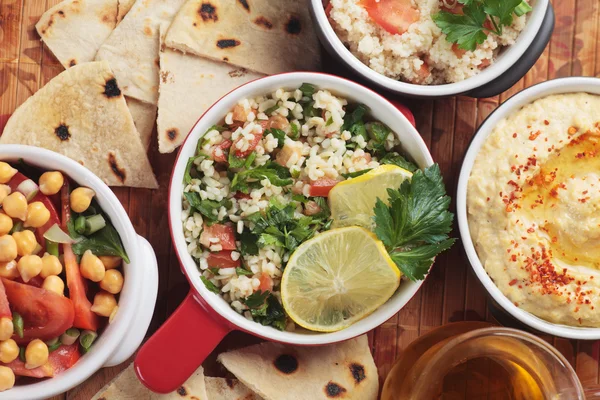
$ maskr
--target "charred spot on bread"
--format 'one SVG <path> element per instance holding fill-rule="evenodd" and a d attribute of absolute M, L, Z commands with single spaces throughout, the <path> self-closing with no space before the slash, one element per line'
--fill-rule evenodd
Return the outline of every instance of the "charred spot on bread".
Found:
<path fill-rule="evenodd" d="M 334 398 L 342 396 L 346 391 L 347 390 L 335 382 L 329 381 L 331 382 L 328 382 L 325 388 L 325 392 L 326 396 L 330 398 Z"/>
<path fill-rule="evenodd" d="M 119 181 L 123 183 L 125 182 L 126 177 L 126 173 L 124 169 L 120 168 L 117 162 L 115 154 L 113 152 L 109 152 L 108 157 L 108 162 L 111 170 Z"/>
<path fill-rule="evenodd" d="M 105 88 L 104 93 L 108 98 L 117 97 L 121 95 L 121 91 L 119 87 L 115 78 L 114 77 L 112 78 L 107 80 L 105 84 Z"/>
<path fill-rule="evenodd" d="M 203 21 L 211 21 L 215 22 L 218 21 L 218 17 L 216 11 L 216 7 L 212 4 L 209 2 L 203 2 L 200 7 L 199 11 L 198 11 Z"/>
<path fill-rule="evenodd" d="M 71 135 L 70 133 L 67 125 L 61 123 L 56 129 L 55 127 L 55 133 L 58 138 L 62 141 L 66 141 L 70 139 Z"/>
<path fill-rule="evenodd" d="M 287 33 L 294 35 L 296 35 L 300 33 L 302 29 L 300 19 L 296 16 L 292 15 L 288 20 L 285 25 L 285 29 Z"/>
<path fill-rule="evenodd" d="M 75 59 L 71 59 L 69 62 L 69 66 L 72 67 L 76 65 L 77 63 Z"/>
<path fill-rule="evenodd" d="M 177 128 L 172 128 L 167 130 L 167 136 L 169 140 L 174 141 L 177 137 L 179 132 Z"/>
<path fill-rule="evenodd" d="M 177 393 L 181 396 L 183 397 L 187 395 L 187 391 L 185 387 L 184 386 L 181 386 L 177 389 Z"/>
<path fill-rule="evenodd" d="M 246 75 L 247 71 L 245 68 L 238 68 L 240 69 L 236 69 L 229 72 L 228 75 L 233 78 L 237 78 L 242 77 Z"/>
<path fill-rule="evenodd" d="M 365 371 L 364 367 L 361 365 L 357 363 L 352 363 L 349 368 L 350 368 L 351 373 L 354 380 L 357 384 L 364 380 L 366 378 Z"/>
<path fill-rule="evenodd" d="M 65 14 L 63 10 L 58 10 L 57 13 L 62 16 L 64 17 Z"/>
<path fill-rule="evenodd" d="M 283 354 L 279 356 L 274 360 L 274 365 L 277 370 L 283 373 L 288 375 L 294 373 L 298 368 L 298 361 L 296 357 L 292 355 L 287 354 Z"/>
<path fill-rule="evenodd" d="M 250 7 L 247 0 L 238 0 L 238 1 L 242 6 L 242 7 L 247 10 L 246 11 L 250 12 Z"/>
<path fill-rule="evenodd" d="M 269 30 L 272 29 L 273 25 L 268 19 L 263 16 L 258 16 L 254 21 L 255 24 L 263 27 Z"/>
<path fill-rule="evenodd" d="M 239 40 L 235 39 L 222 39 L 217 41 L 217 46 L 221 49 L 223 49 L 235 47 L 240 45 L 241 43 Z"/>
<path fill-rule="evenodd" d="M 235 385 L 235 383 L 232 379 L 228 378 L 226 378 L 226 382 L 227 386 L 233 389 Z"/>

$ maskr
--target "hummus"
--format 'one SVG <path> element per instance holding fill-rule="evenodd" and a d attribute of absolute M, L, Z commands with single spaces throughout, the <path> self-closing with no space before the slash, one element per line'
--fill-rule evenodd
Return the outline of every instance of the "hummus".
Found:
<path fill-rule="evenodd" d="M 469 227 L 477 253 L 488 274 L 503 293 L 517 306 L 539 317 L 551 322 L 575 326 L 600 327 L 600 96 L 581 93 L 550 96 L 536 101 L 499 122 L 482 147 L 476 159 L 468 185 L 467 202 Z"/>

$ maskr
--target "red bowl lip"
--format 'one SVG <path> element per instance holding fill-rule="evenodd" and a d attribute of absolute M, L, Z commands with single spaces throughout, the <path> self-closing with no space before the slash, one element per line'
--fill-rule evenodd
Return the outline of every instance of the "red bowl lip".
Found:
<path fill-rule="evenodd" d="M 243 87 L 274 76 L 294 75 L 300 73 L 305 73 L 330 77 L 343 80 L 352 84 L 360 86 L 371 93 L 387 102 L 395 108 L 392 102 L 382 95 L 363 85 L 352 80 L 336 75 L 322 72 L 306 71 L 292 71 L 273 75 L 269 75 L 252 80 L 241 85 L 228 92 L 222 96 L 209 107 L 196 121 L 179 147 L 170 177 L 168 191 L 168 216 L 171 241 L 174 249 L 182 272 L 187 279 L 194 298 L 203 308 L 207 312 L 217 321 L 230 327 L 235 330 L 243 331 L 252 335 L 266 340 L 284 343 L 288 342 L 275 340 L 264 336 L 253 330 L 243 328 L 214 310 L 212 306 L 206 301 L 201 293 L 196 289 L 183 265 L 184 264 L 178 246 L 174 239 L 174 223 L 172 219 L 170 210 L 172 187 L 175 177 L 175 167 L 180 161 L 181 153 L 191 134 L 199 122 L 211 109 L 219 104 L 223 99 L 233 92 Z M 307 346 L 320 346 L 330 344 L 330 342 L 326 343 L 314 344 L 301 344 L 293 343 L 294 345 Z M 413 300 L 419 290 L 416 290 L 406 304 Z M 361 333 L 344 340 L 348 340 L 362 335 Z M 400 114 L 412 125 L 411 121 L 401 113 Z M 369 331 L 369 332 L 382 325 L 380 324 Z M 423 285 L 429 275 L 429 273 L 423 281 Z"/>

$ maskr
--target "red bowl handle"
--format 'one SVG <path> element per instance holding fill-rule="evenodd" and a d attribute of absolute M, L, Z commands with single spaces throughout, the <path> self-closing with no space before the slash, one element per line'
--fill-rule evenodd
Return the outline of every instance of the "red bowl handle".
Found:
<path fill-rule="evenodd" d="M 138 377 L 143 384 L 151 390 L 158 393 L 169 393 L 178 389 L 201 364 L 212 351 L 231 330 L 227 325 L 214 319 L 199 303 L 190 292 L 183 302 L 159 330 L 142 346 L 134 362 L 134 368 Z"/>
<path fill-rule="evenodd" d="M 396 107 L 409 121 L 415 128 L 416 126 L 416 121 L 414 116 L 410 109 L 402 103 L 396 100 L 389 99 L 390 103 Z"/>

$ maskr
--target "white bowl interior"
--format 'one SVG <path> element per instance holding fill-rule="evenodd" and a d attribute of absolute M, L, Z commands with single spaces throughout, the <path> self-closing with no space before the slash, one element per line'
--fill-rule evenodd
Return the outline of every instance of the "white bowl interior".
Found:
<path fill-rule="evenodd" d="M 531 1 L 534 10 L 528 15 L 527 25 L 519 36 L 516 43 L 502 51 L 493 64 L 476 75 L 463 81 L 459 82 L 441 85 L 419 85 L 402 82 L 385 76 L 376 72 L 363 63 L 346 48 L 335 32 L 327 18 L 321 0 L 311 0 L 311 6 L 314 10 L 315 22 L 322 30 L 328 42 L 339 56 L 343 59 L 357 72 L 371 81 L 390 90 L 415 96 L 449 96 L 464 93 L 476 88 L 483 86 L 503 74 L 523 56 L 534 40 L 543 22 L 550 0 L 537 0 Z"/>
<path fill-rule="evenodd" d="M 477 255 L 469 230 L 467 214 L 467 190 L 468 182 L 475 160 L 480 149 L 499 121 L 537 99 L 556 94 L 583 92 L 600 95 L 600 79 L 574 77 L 576 78 L 564 78 L 545 82 L 531 87 L 519 93 L 508 100 L 481 125 L 466 154 L 459 176 L 456 201 L 457 205 L 457 217 L 461 238 L 469 261 L 474 271 L 488 292 L 501 307 L 521 322 L 539 331 L 558 336 L 575 339 L 595 340 L 600 339 L 600 328 L 575 327 L 552 323 L 544 320 L 514 305 L 496 286 L 485 270 Z"/>
<path fill-rule="evenodd" d="M 416 130 L 408 121 L 391 103 L 372 91 L 359 85 L 344 79 L 328 75 L 315 73 L 290 73 L 260 79 L 239 88 L 224 97 L 204 114 L 193 129 L 181 149 L 173 173 L 170 191 L 170 214 L 171 228 L 175 246 L 188 278 L 195 289 L 217 313 L 242 329 L 272 340 L 298 344 L 324 344 L 345 340 L 366 333 L 389 319 L 411 299 L 423 282 L 403 281 L 399 289 L 389 301 L 369 316 L 348 328 L 335 333 L 317 333 L 301 330 L 294 332 L 282 332 L 248 320 L 233 310 L 221 297 L 208 291 L 200 279 L 197 265 L 187 251 L 181 222 L 183 182 L 183 176 L 188 158 L 194 155 L 197 142 L 209 127 L 220 122 L 235 104 L 242 99 L 273 92 L 279 88 L 291 89 L 299 87 L 303 83 L 311 83 L 322 89 L 327 89 L 353 102 L 365 103 L 371 110 L 371 115 L 389 126 L 398 134 L 405 151 L 421 168 L 434 163 L 425 144 Z"/>
<path fill-rule="evenodd" d="M 18 145 L 0 145 L 0 160 L 7 161 L 17 161 L 20 157 L 27 163 L 45 170 L 58 170 L 62 171 L 79 184 L 92 188 L 96 193 L 96 198 L 102 209 L 109 215 L 114 226 L 119 233 L 126 251 L 131 261 L 130 265 L 124 264 L 124 286 L 119 299 L 119 309 L 116 317 L 98 338 L 90 352 L 85 355 L 70 369 L 53 378 L 22 386 L 17 386 L 0 394 L 0 399 L 31 399 L 45 397 L 50 397 L 68 390 L 85 380 L 104 365 L 111 355 L 115 353 L 128 330 L 137 328 L 131 326 L 131 322 L 137 313 L 139 300 L 139 294 L 142 290 L 143 278 L 143 270 L 138 266 L 140 256 L 138 246 L 138 237 L 123 207 L 112 191 L 101 180 L 88 170 L 77 163 L 61 155 L 45 149 L 35 147 Z"/>

